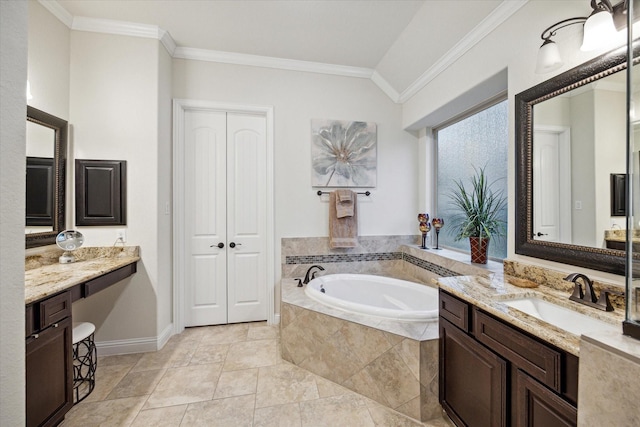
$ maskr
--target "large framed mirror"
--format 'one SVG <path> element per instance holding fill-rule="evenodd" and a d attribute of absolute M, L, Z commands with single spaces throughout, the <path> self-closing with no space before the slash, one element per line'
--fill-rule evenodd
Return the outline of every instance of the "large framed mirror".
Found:
<path fill-rule="evenodd" d="M 67 121 L 27 105 L 26 156 L 26 177 L 25 240 L 27 248 L 54 244 L 56 235 L 65 228 L 65 190 L 67 135 Z"/>
<path fill-rule="evenodd" d="M 625 275 L 625 251 L 616 248 L 626 238 L 624 220 L 615 220 L 611 215 L 611 174 L 626 174 L 626 76 L 626 46 L 598 57 L 520 93 L 515 97 L 516 119 L 516 207 L 515 253 L 621 275 Z M 639 60 L 640 42 L 636 41 L 633 46 L 634 62 Z"/>

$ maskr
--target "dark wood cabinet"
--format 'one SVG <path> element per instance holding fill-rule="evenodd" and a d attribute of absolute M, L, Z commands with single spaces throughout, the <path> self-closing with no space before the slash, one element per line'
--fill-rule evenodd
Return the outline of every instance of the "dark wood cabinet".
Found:
<path fill-rule="evenodd" d="M 575 426 L 577 422 L 577 398 L 578 358 L 493 316 L 462 300 L 441 290 L 440 295 L 440 403 L 456 425 L 474 427 L 511 425 L 533 427 Z"/>
<path fill-rule="evenodd" d="M 73 405 L 72 338 L 71 300 L 69 293 L 65 292 L 30 306 L 26 310 L 28 323 L 26 343 L 26 423 L 27 427 L 36 426 L 54 426 L 60 423 Z"/>
<path fill-rule="evenodd" d="M 567 427 L 576 425 L 577 415 L 577 408 L 571 405 L 547 388 L 519 369 L 516 374 L 516 399 L 515 403 L 517 416 L 515 425 L 518 427 Z"/>
<path fill-rule="evenodd" d="M 508 425 L 505 402 L 507 387 L 507 363 L 501 358 L 447 321 L 441 318 L 440 323 L 440 389 L 441 403 L 447 412 L 458 425 L 470 425 L 482 427 L 495 427 Z"/>

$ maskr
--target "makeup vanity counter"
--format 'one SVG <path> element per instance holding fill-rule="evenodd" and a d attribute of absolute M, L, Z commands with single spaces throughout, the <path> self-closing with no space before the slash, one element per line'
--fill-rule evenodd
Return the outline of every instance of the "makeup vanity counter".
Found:
<path fill-rule="evenodd" d="M 26 427 L 59 425 L 73 405 L 74 372 L 72 342 L 73 335 L 72 302 L 82 298 L 87 298 L 135 273 L 139 259 L 139 247 L 89 247 L 77 249 L 73 254 L 77 262 L 60 264 L 57 258 L 64 252 L 56 249 L 46 251 L 38 255 L 30 256 L 25 259 L 25 305 Z"/>
<path fill-rule="evenodd" d="M 127 277 L 136 272 L 136 263 L 140 260 L 139 253 L 139 247 L 88 247 L 79 249 L 73 253 L 76 259 L 75 263 L 62 264 L 58 263 L 58 257 L 62 254 L 62 250 L 52 250 L 40 255 L 27 257 L 25 261 L 25 304 L 28 305 L 66 290 L 71 290 L 72 301 L 89 296 L 100 290 L 104 289 L 106 283 L 113 284 Z"/>

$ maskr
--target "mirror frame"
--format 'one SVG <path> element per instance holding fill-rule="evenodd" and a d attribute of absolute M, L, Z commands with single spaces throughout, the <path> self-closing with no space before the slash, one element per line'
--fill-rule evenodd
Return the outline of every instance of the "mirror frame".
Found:
<path fill-rule="evenodd" d="M 515 196 L 516 202 L 515 253 L 528 256 L 620 275 L 625 275 L 625 251 L 535 240 L 533 236 L 533 171 L 532 167 L 533 153 L 533 108 L 536 104 L 623 70 L 627 69 L 627 47 L 623 46 L 593 59 L 520 93 L 515 96 L 516 156 L 516 181 Z M 640 41 L 633 41 L 634 63 L 639 63 Z M 634 258 L 640 259 L 640 254 L 634 254 Z"/>
<path fill-rule="evenodd" d="M 54 199 L 54 218 L 53 231 L 37 233 L 25 234 L 25 242 L 26 248 L 30 248 L 54 244 L 57 234 L 65 229 L 65 197 L 66 175 L 67 135 L 68 122 L 64 120 L 30 106 L 27 106 L 27 121 L 50 128 L 55 131 L 54 142 L 54 178 L 55 182 Z"/>

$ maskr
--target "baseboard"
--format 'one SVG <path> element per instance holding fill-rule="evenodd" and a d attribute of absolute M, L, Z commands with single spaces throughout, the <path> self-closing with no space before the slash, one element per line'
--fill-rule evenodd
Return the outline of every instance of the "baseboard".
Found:
<path fill-rule="evenodd" d="M 159 350 L 163 348 L 164 346 L 173 335 L 173 331 L 174 327 L 173 323 L 170 323 L 170 324 L 166 326 L 164 330 L 162 331 L 158 337 L 157 342 L 157 349 Z"/>
<path fill-rule="evenodd" d="M 280 314 L 275 314 L 274 317 L 274 321 L 273 325 L 278 325 L 280 322 Z"/>
<path fill-rule="evenodd" d="M 167 342 L 173 334 L 173 324 L 169 324 L 157 337 L 138 338 L 121 340 L 106 341 L 96 342 L 98 353 L 101 356 L 148 352 L 153 352 L 162 348 Z"/>

